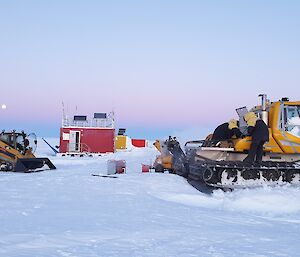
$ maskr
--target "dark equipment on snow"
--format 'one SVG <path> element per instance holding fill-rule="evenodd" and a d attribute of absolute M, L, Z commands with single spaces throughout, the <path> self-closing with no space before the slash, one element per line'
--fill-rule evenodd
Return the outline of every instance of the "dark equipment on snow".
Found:
<path fill-rule="evenodd" d="M 36 135 L 32 133 L 28 135 L 22 131 L 23 132 L 15 132 L 17 131 L 7 132 L 3 131 L 0 135 L 0 171 L 26 172 L 35 172 L 40 171 L 44 166 L 48 166 L 49 169 L 56 169 L 52 162 L 47 158 L 36 158 L 34 154 L 37 146 L 37 142 Z"/>

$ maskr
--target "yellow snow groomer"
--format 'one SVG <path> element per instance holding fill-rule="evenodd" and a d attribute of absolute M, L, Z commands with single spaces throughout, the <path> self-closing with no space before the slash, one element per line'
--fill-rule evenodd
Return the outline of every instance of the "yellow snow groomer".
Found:
<path fill-rule="evenodd" d="M 34 133 L 28 135 L 22 131 L 23 132 L 15 132 L 17 131 L 8 132 L 2 131 L 0 135 L 0 171 L 27 172 L 31 172 L 40 171 L 44 166 L 48 166 L 49 169 L 56 169 L 52 162 L 47 158 L 35 158 L 34 152 L 37 146 L 37 141 L 36 137 Z"/>
<path fill-rule="evenodd" d="M 246 158 L 252 142 L 252 138 L 247 133 L 247 125 L 244 119 L 245 114 L 249 112 L 246 107 L 241 107 L 236 110 L 240 118 L 239 123 L 239 129 L 244 134 L 242 138 L 233 138 L 225 142 L 211 142 L 206 139 L 199 148 L 192 147 L 193 141 L 187 142 L 184 155 L 178 142 L 174 141 L 169 143 L 168 148 L 172 154 L 173 160 L 173 166 L 176 173 L 196 182 L 203 183 L 209 186 L 224 188 L 229 188 L 244 187 L 268 184 L 279 184 L 287 182 L 300 184 L 300 101 L 291 101 L 287 98 L 283 98 L 279 101 L 271 102 L 267 99 L 266 94 L 260 95 L 262 100 L 261 104 L 252 108 L 250 111 L 255 113 L 257 117 L 261 119 L 268 125 L 269 133 L 269 141 L 265 143 L 262 162 L 248 164 L 242 161 Z"/>
<path fill-rule="evenodd" d="M 282 98 L 282 100 L 272 103 L 266 99 L 266 95 L 260 95 L 262 98 L 262 105 L 253 107 L 250 111 L 254 112 L 256 116 L 262 119 L 269 127 L 269 141 L 264 146 L 264 152 L 263 161 L 292 162 L 300 160 L 300 101 L 291 102 L 286 98 Z M 245 137 L 238 139 L 230 139 L 231 147 L 220 148 L 216 145 L 212 145 L 211 147 L 201 147 L 197 153 L 200 159 L 205 159 L 231 161 L 240 161 L 245 158 L 250 147 L 252 141 L 250 136 L 247 136 L 247 125 L 243 118 L 244 114 L 248 112 L 246 107 L 236 109 L 240 117 L 240 130 L 244 133 Z"/>

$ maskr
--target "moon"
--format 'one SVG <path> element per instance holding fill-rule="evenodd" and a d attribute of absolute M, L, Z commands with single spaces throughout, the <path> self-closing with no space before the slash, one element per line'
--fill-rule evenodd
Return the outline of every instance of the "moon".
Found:
<path fill-rule="evenodd" d="M 8 107 L 4 104 L 2 104 L 1 107 L 2 109 L 6 109 Z"/>

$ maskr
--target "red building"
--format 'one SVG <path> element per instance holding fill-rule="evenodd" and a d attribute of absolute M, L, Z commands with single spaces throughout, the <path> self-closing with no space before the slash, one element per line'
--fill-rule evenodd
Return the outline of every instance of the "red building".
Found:
<path fill-rule="evenodd" d="M 108 114 L 106 113 L 94 113 L 94 117 L 88 121 L 87 116 L 80 116 L 76 115 L 71 119 L 64 117 L 62 126 L 60 130 L 60 153 L 101 153 L 114 152 L 115 148 L 114 137 L 115 137 L 114 120 L 113 113 Z"/>

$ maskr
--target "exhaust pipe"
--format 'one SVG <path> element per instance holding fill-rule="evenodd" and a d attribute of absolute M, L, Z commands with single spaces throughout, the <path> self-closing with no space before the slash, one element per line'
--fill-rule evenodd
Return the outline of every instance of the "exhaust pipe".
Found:
<path fill-rule="evenodd" d="M 267 107 L 267 95 L 265 94 L 260 94 L 259 97 L 261 97 L 262 102 L 261 106 L 262 106 L 261 118 L 266 124 L 267 126 L 268 124 L 268 113 L 266 109 Z"/>

